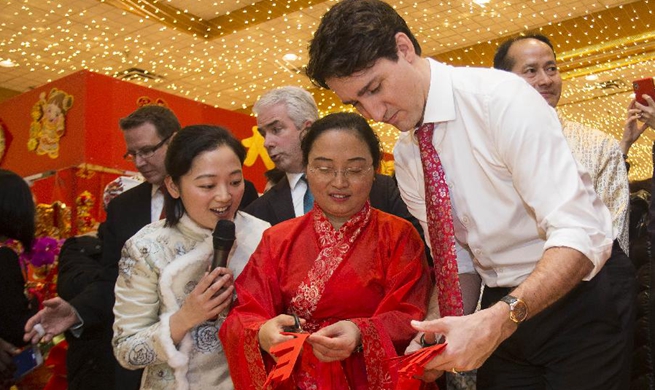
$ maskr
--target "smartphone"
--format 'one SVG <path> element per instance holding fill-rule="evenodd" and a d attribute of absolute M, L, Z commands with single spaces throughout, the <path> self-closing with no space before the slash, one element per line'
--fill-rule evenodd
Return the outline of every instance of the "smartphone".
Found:
<path fill-rule="evenodd" d="M 633 81 L 633 88 L 637 102 L 643 105 L 648 105 L 647 100 L 643 99 L 642 95 L 646 94 L 650 96 L 651 98 L 655 100 L 655 85 L 652 77 L 650 78 L 641 79 Z"/>
<path fill-rule="evenodd" d="M 13 357 L 13 361 L 17 369 L 14 374 L 14 379 L 18 380 L 32 371 L 43 364 L 43 356 L 40 349 L 39 349 L 38 345 L 33 345 L 27 347 L 17 355 Z"/>

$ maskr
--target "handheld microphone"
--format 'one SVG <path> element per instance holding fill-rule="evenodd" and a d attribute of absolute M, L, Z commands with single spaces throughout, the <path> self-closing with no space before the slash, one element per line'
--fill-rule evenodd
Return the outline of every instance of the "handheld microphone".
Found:
<path fill-rule="evenodd" d="M 213 243 L 214 253 L 211 268 L 213 270 L 218 267 L 226 267 L 229 254 L 235 240 L 235 223 L 229 220 L 219 220 L 212 234 L 213 238 Z"/>

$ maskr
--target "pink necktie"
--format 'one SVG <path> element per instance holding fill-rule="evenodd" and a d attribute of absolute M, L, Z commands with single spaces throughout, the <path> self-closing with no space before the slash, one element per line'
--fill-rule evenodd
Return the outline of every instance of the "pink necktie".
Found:
<path fill-rule="evenodd" d="M 450 316 L 463 316 L 463 307 L 461 289 L 459 282 L 453 223 L 451 212 L 451 202 L 443 168 L 437 153 L 432 143 L 434 128 L 434 123 L 428 123 L 421 126 L 416 132 L 418 138 L 425 183 L 426 206 L 428 229 L 434 259 L 435 275 L 441 317 Z"/>

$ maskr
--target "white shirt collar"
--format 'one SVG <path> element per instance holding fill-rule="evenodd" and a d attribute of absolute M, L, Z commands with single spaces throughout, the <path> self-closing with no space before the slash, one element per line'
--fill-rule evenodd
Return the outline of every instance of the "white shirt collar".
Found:
<path fill-rule="evenodd" d="M 304 174 L 303 172 L 297 173 L 288 173 L 287 171 L 286 175 L 291 189 L 295 189 L 296 186 L 301 179 Z"/>
<path fill-rule="evenodd" d="M 429 58 L 428 59 L 430 66 L 430 87 L 426 103 L 426 107 L 424 115 L 424 123 L 434 123 L 450 121 L 456 119 L 456 115 L 452 84 L 452 80 L 450 72 L 450 66 L 442 64 Z"/>

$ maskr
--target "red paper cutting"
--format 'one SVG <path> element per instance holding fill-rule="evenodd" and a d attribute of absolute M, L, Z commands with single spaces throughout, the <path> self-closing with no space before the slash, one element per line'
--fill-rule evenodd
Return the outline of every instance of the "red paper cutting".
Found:
<path fill-rule="evenodd" d="M 429 347 L 423 348 L 408 355 L 400 356 L 389 359 L 390 363 L 399 366 L 398 373 L 400 375 L 408 378 L 419 377 L 423 375 L 426 365 L 435 357 L 441 353 L 447 344 L 437 344 Z"/>
<path fill-rule="evenodd" d="M 289 378 L 302 349 L 302 347 L 309 333 L 301 333 L 281 332 L 282 335 L 294 336 L 294 338 L 276 345 L 271 348 L 270 352 L 278 358 L 276 365 L 269 374 L 266 381 L 263 386 L 264 390 L 270 384 L 279 383 Z"/>

